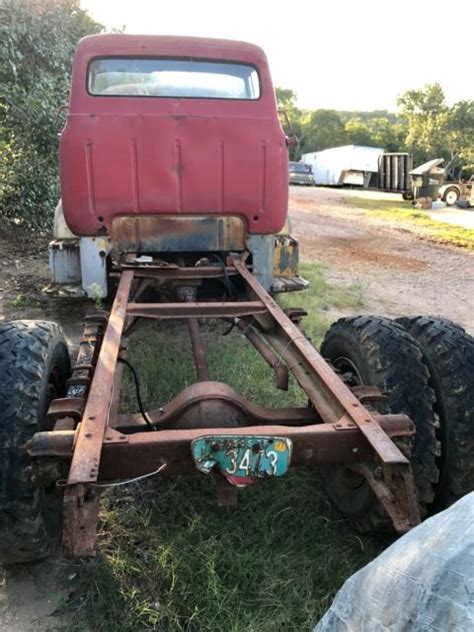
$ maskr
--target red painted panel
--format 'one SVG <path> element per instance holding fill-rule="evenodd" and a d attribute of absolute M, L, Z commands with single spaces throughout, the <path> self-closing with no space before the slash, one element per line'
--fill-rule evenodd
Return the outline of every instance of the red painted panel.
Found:
<path fill-rule="evenodd" d="M 281 229 L 286 220 L 288 197 L 288 171 L 285 138 L 278 120 L 274 94 L 266 58 L 262 50 L 252 45 L 221 40 L 148 36 L 119 35 L 92 36 L 80 41 L 75 56 L 69 117 L 60 141 L 60 160 L 63 207 L 68 225 L 77 235 L 94 235 L 104 226 L 108 228 L 114 216 L 126 214 L 194 213 L 239 214 L 246 217 L 250 233 L 273 233 Z M 255 101 L 174 98 L 90 96 L 85 90 L 88 62 L 96 56 L 167 56 L 225 60 L 250 63 L 259 70 L 262 97 Z"/>

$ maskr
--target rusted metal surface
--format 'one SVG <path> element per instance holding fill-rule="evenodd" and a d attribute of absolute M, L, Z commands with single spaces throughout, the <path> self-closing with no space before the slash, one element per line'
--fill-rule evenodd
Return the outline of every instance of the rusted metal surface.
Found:
<path fill-rule="evenodd" d="M 225 318 L 241 316 L 246 316 L 266 312 L 266 307 L 259 301 L 248 301 L 246 302 L 207 302 L 185 303 L 157 303 L 129 304 L 127 307 L 127 315 L 158 319 L 201 318 L 216 318 L 220 317 Z"/>
<path fill-rule="evenodd" d="M 86 322 L 79 346 L 78 354 L 69 379 L 67 385 L 65 398 L 52 400 L 47 415 L 56 420 L 66 417 L 72 418 L 77 422 L 81 420 L 93 373 L 100 345 L 107 320 L 102 314 L 86 315 Z"/>
<path fill-rule="evenodd" d="M 69 430 L 73 430 L 76 426 L 76 422 L 73 418 L 65 417 L 60 419 L 54 424 L 54 430 L 56 431 Z"/>
<path fill-rule="evenodd" d="M 86 325 L 92 326 L 95 325 L 105 327 L 108 321 L 108 313 L 104 312 L 99 313 L 87 314 L 84 319 Z"/>
<path fill-rule="evenodd" d="M 329 424 L 315 424 L 302 427 L 277 425 L 268 425 L 264 427 L 258 426 L 197 428 L 182 430 L 161 430 L 157 432 L 142 432 L 126 435 L 116 431 L 111 441 L 104 441 L 99 476 L 99 481 L 107 481 L 138 476 L 151 472 L 163 461 L 168 464 L 162 475 L 198 475 L 190 456 L 190 444 L 194 439 L 211 434 L 235 436 L 281 436 L 291 440 L 293 447 L 292 465 L 297 466 L 323 464 L 348 464 L 366 462 L 371 463 L 377 457 L 365 438 L 356 427 L 340 430 Z M 50 452 L 60 452 L 63 457 L 72 454 L 75 437 L 78 431 L 71 431 L 67 433 L 43 432 L 35 435 L 27 448 L 31 456 L 44 456 Z M 388 437 L 412 436 L 413 426 L 406 416 L 400 415 L 379 417 L 378 422 Z"/>
<path fill-rule="evenodd" d="M 387 401 L 387 397 L 381 393 L 377 387 L 373 386 L 368 386 L 362 385 L 360 386 L 354 386 L 350 387 L 352 392 L 362 404 L 375 403 L 384 403 Z"/>
<path fill-rule="evenodd" d="M 191 280 L 214 279 L 224 278 L 226 276 L 234 276 L 238 274 L 234 267 L 226 266 L 225 271 L 221 265 L 211 266 L 185 267 L 171 266 L 160 266 L 151 264 L 139 265 L 131 263 L 120 266 L 124 270 L 131 269 L 135 271 L 135 278 L 144 278 L 164 280 Z"/>
<path fill-rule="evenodd" d="M 113 395 L 109 412 L 108 426 L 114 426 L 116 422 L 116 418 L 119 410 L 120 401 L 121 385 L 124 368 L 124 362 L 117 362 L 115 373 L 114 383 L 113 390 Z M 126 359 L 126 347 L 121 346 L 119 353 L 119 359 Z"/>
<path fill-rule="evenodd" d="M 85 409 L 68 478 L 68 485 L 87 482 L 92 482 L 97 480 L 100 456 L 112 398 L 117 358 L 119 353 L 123 328 L 126 315 L 126 308 L 133 279 L 133 271 L 125 271 L 121 277 L 104 336 Z"/>
<path fill-rule="evenodd" d="M 114 247 L 120 252 L 205 252 L 238 251 L 245 250 L 246 226 L 242 218 L 234 216 L 190 215 L 181 216 L 175 215 L 148 215 L 115 217 L 112 222 L 111 235 Z"/>
<path fill-rule="evenodd" d="M 247 400 L 228 385 L 220 382 L 202 382 L 188 386 L 172 400 L 160 409 L 147 412 L 147 416 L 154 425 L 159 428 L 207 428 L 240 426 L 258 424 L 313 424 L 319 420 L 313 408 L 269 408 L 261 406 Z M 140 414 L 131 415 L 117 415 L 116 427 L 130 429 L 143 427 L 144 421 Z"/>
<path fill-rule="evenodd" d="M 404 529 L 399 531 L 403 533 L 407 531 L 421 522 L 420 509 L 417 502 L 417 495 L 415 483 L 411 468 L 404 467 L 402 464 L 384 467 L 384 472 L 389 488 L 394 491 L 394 503 L 402 517 L 406 522 Z"/>
<path fill-rule="evenodd" d="M 234 265 L 246 282 L 254 295 L 265 305 L 273 320 L 269 328 L 273 330 L 273 335 L 267 337 L 291 369 L 324 421 L 328 423 L 335 423 L 345 419 L 359 428 L 384 463 L 400 463 L 408 465 L 409 461 L 385 434 L 371 413 L 365 408 L 324 360 L 300 330 L 287 316 L 247 269 L 241 261 L 235 260 Z M 311 381 L 315 388 L 307 388 Z M 264 327 L 269 325 L 262 320 Z"/>
<path fill-rule="evenodd" d="M 380 467 L 372 467 L 365 463 L 349 465 L 350 469 L 363 475 L 389 516 L 395 529 L 399 533 L 404 533 L 420 523 L 420 514 L 416 499 L 416 493 L 412 476 L 408 470 L 399 465 L 389 466 L 384 473 Z M 386 481 L 383 477 L 387 471 L 391 473 Z"/>
<path fill-rule="evenodd" d="M 194 361 L 198 380 L 201 382 L 210 381 L 210 376 L 209 369 L 206 358 L 198 321 L 196 318 L 190 318 L 187 322 L 191 340 Z"/>
<path fill-rule="evenodd" d="M 70 397 L 68 398 L 58 398 L 52 401 L 48 410 L 48 418 L 55 420 L 67 417 L 71 418 L 78 422 L 81 420 L 84 406 L 84 400 L 80 397 Z"/>
<path fill-rule="evenodd" d="M 298 324 L 300 323 L 303 318 L 304 317 L 308 315 L 308 312 L 303 309 L 299 308 L 287 308 L 283 310 L 284 312 L 293 323 Z"/>
<path fill-rule="evenodd" d="M 132 478 L 153 472 L 162 462 L 166 462 L 166 475 L 197 475 L 198 471 L 191 457 L 191 442 L 206 436 L 281 437 L 290 442 L 293 466 L 336 464 L 352 467 L 364 476 L 386 510 L 396 529 L 401 532 L 415 525 L 419 519 L 413 478 L 408 460 L 391 438 L 410 438 L 414 433 L 414 426 L 405 415 L 382 415 L 366 409 L 364 404 L 385 401 L 380 392 L 371 386 L 349 388 L 321 357 L 296 324 L 303 314 L 297 309 L 285 314 L 240 260 L 230 267 L 246 281 L 249 300 L 237 302 L 194 302 L 199 269 L 188 276 L 184 268 L 173 268 L 163 281 L 183 281 L 177 294 L 185 303 L 130 303 L 132 282 L 138 270 L 130 261 L 129 255 L 105 331 L 103 316 L 88 320 L 67 398 L 52 402 L 50 414 L 56 422 L 54 431 L 35 434 L 26 448 L 31 456 L 71 460 L 64 501 L 64 546 L 69 555 L 88 555 L 93 551 L 97 518 L 96 482 Z M 141 415 L 120 415 L 118 409 L 122 365 L 117 366 L 118 355 L 126 352 L 121 341 L 127 319 L 140 317 L 187 319 L 198 380 L 161 408 L 146 414 L 158 432 L 150 432 Z M 268 408 L 248 401 L 228 385 L 211 381 L 197 318 L 233 318 L 240 329 L 275 372 L 278 388 L 287 388 L 289 368 L 310 399 L 312 407 L 288 408 Z M 222 502 L 235 502 L 235 495 L 219 483 L 218 494 Z M 219 278 L 223 267 L 203 266 L 210 278 Z M 40 459 L 36 464 L 41 477 Z M 153 273 L 159 274 L 161 268 L 157 266 Z"/>
<path fill-rule="evenodd" d="M 230 484 L 225 478 L 221 476 L 216 474 L 214 478 L 216 486 L 217 503 L 219 507 L 227 507 L 236 506 L 238 502 L 238 489 Z"/>
<path fill-rule="evenodd" d="M 274 277 L 298 277 L 298 264 L 299 260 L 298 243 L 295 239 L 288 235 L 277 234 L 274 238 L 273 271 Z"/>
<path fill-rule="evenodd" d="M 77 437 L 77 433 L 74 429 L 60 430 L 52 430 L 54 431 L 37 432 L 26 445 L 27 452 L 33 457 L 42 457 L 46 456 L 51 457 L 57 456 L 66 458 L 72 456 L 75 441 Z"/>
<path fill-rule="evenodd" d="M 66 556 L 71 557 L 77 557 L 84 556 L 91 557 L 95 556 L 95 545 L 99 506 L 99 500 L 97 491 L 83 485 L 75 485 L 66 487 L 64 494 L 63 550 Z"/>
<path fill-rule="evenodd" d="M 238 327 L 264 359 L 270 367 L 274 370 L 276 387 L 282 390 L 288 390 L 289 377 L 287 367 L 281 360 L 263 341 L 258 335 L 251 325 L 240 319 L 236 319 Z"/>
<path fill-rule="evenodd" d="M 293 466 L 327 463 L 347 464 L 359 462 L 372 462 L 375 454 L 357 428 L 340 432 L 328 423 L 304 427 L 268 426 L 263 430 L 261 425 L 241 428 L 214 428 L 203 433 L 203 429 L 183 430 L 165 430 L 157 432 L 143 432 L 128 436 L 126 441 L 109 445 L 104 444 L 100 468 L 100 479 L 105 481 L 138 476 L 154 471 L 162 459 L 168 464 L 163 475 L 183 475 L 194 476 L 198 474 L 190 457 L 190 443 L 194 439 L 211 433 L 237 435 L 274 435 L 290 438 L 293 444 Z"/>

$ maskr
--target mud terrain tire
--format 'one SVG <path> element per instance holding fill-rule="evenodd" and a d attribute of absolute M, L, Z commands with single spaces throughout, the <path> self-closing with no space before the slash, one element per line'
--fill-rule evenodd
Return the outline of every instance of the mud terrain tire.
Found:
<path fill-rule="evenodd" d="M 467 334 L 463 328 L 447 319 L 427 316 L 402 317 L 397 320 L 417 341 L 422 350 L 425 362 L 430 372 L 430 384 L 435 394 L 434 407 L 440 421 L 438 436 L 441 443 L 441 456 L 438 462 L 440 473 L 440 479 L 436 489 L 435 505 L 438 510 L 447 507 L 464 495 L 474 490 L 474 338 Z"/>
<path fill-rule="evenodd" d="M 8 564 L 32 561 L 46 557 L 59 539 L 62 524 L 61 499 L 53 487 L 48 488 L 32 485 L 30 460 L 24 446 L 35 432 L 48 429 L 46 414 L 51 399 L 64 395 L 65 383 L 70 373 L 70 363 L 68 350 L 61 328 L 55 323 L 40 321 L 15 321 L 0 325 L 0 562 Z"/>
<path fill-rule="evenodd" d="M 387 402 L 373 406 L 382 414 L 406 413 L 416 425 L 416 433 L 413 444 L 411 459 L 421 514 L 425 516 L 434 498 L 434 487 L 438 481 L 439 473 L 436 462 L 440 449 L 436 435 L 437 419 L 433 409 L 434 393 L 429 384 L 429 375 L 420 347 L 411 335 L 399 324 L 389 319 L 375 316 L 358 316 L 337 320 L 326 333 L 320 352 L 341 373 L 341 377 L 350 385 L 376 385 L 387 398 Z M 321 467 L 322 476 L 331 499 L 343 514 L 350 519 L 360 532 L 391 530 L 391 522 L 365 480 L 341 465 Z"/>

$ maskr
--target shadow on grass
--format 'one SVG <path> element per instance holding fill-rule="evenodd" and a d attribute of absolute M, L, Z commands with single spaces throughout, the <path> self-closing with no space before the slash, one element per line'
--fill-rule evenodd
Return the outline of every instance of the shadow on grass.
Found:
<path fill-rule="evenodd" d="M 77 608 L 76 624 L 68 626 L 69 630 L 131 631 L 151 629 L 165 632 L 184 631 L 212 632 L 216 631 L 261 632 L 281 630 L 309 630 L 329 606 L 333 594 L 350 574 L 369 561 L 381 550 L 384 542 L 358 536 L 329 505 L 322 491 L 315 471 L 294 471 L 285 478 L 256 485 L 241 492 L 236 508 L 220 508 L 216 506 L 214 484 L 211 478 L 173 481 L 157 480 L 111 493 L 105 500 L 100 529 L 98 559 L 84 565 L 80 577 L 82 598 Z"/>
<path fill-rule="evenodd" d="M 104 498 L 98 544 L 99 554 L 96 560 L 84 565 L 80 574 L 79 598 L 70 631 L 133 632 L 150 629 L 166 632 L 264 632 L 309 630 L 325 611 L 334 593 L 348 576 L 375 556 L 382 547 L 382 542 L 357 536 L 332 508 L 321 490 L 317 472 L 300 470 L 276 480 L 263 482 L 240 491 L 238 507 L 217 508 L 214 482 L 211 476 L 188 480 L 151 480 L 114 490 Z M 139 372 L 145 409 L 157 408 L 195 380 L 188 335 L 185 328 L 166 323 L 145 323 L 137 329 L 129 346 L 128 358 Z M 272 372 L 239 332 L 221 337 L 228 325 L 216 322 L 213 327 L 202 327 L 212 379 L 226 382 L 249 399 L 268 406 L 305 405 L 307 398 L 293 380 L 287 393 L 275 390 Z M 305 329 L 317 345 L 328 325 L 324 311 L 328 306 L 344 309 L 361 306 L 360 288 L 329 288 L 318 265 L 306 265 L 301 272 L 311 280 L 311 291 L 282 299 L 284 306 L 302 306 L 310 313 L 305 322 Z M 132 383 L 126 379 L 122 391 L 122 409 L 130 411 L 137 409 Z"/>

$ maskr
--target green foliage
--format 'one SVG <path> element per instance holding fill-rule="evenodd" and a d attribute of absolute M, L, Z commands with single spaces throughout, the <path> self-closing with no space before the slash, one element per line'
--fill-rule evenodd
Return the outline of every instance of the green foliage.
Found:
<path fill-rule="evenodd" d="M 474 172 L 474 100 L 466 100 L 456 103 L 450 111 L 447 125 L 451 143 L 452 151 L 465 170 L 472 173 Z"/>
<path fill-rule="evenodd" d="M 440 84 L 427 84 L 422 90 L 410 90 L 402 94 L 398 99 L 398 105 L 400 109 L 402 118 L 406 120 L 408 131 L 406 142 L 408 149 L 414 154 L 415 162 L 419 163 L 437 157 L 450 158 L 450 147 L 446 140 L 447 126 L 449 111 L 445 103 L 445 97 Z"/>
<path fill-rule="evenodd" d="M 277 86 L 275 89 L 278 106 L 288 111 L 295 110 L 296 108 L 296 103 L 297 95 L 293 90 L 289 89 L 285 89 Z"/>
<path fill-rule="evenodd" d="M 417 162 L 422 162 L 431 158 L 441 157 L 471 172 L 474 170 L 474 100 L 468 100 L 457 102 L 451 109 L 446 105 L 444 93 L 439 84 L 429 84 L 420 90 L 410 90 L 400 96 L 398 102 L 401 112 L 401 117 L 407 122 L 408 132 L 406 142 L 408 149 L 412 151 Z"/>
<path fill-rule="evenodd" d="M 301 144 L 302 134 L 302 112 L 297 108 L 296 103 L 297 95 L 293 90 L 276 87 L 276 94 L 277 104 L 280 112 L 281 122 L 283 128 L 287 136 L 296 136 Z M 289 160 L 299 160 L 301 153 L 300 145 L 291 145 L 289 148 Z"/>
<path fill-rule="evenodd" d="M 393 112 L 386 110 L 374 110 L 370 111 L 338 111 L 338 113 L 344 123 L 345 123 L 352 118 L 356 118 L 361 120 L 366 123 L 370 122 L 372 119 L 379 118 L 383 118 L 388 119 L 390 123 L 395 124 L 397 121 L 397 115 Z"/>
<path fill-rule="evenodd" d="M 345 129 L 348 139 L 351 144 L 380 147 L 389 152 L 401 151 L 404 146 L 406 133 L 406 129 L 403 125 L 394 122 L 385 117 L 375 117 L 363 120 L 359 117 L 349 119 L 345 125 Z"/>
<path fill-rule="evenodd" d="M 285 111 L 288 119 L 282 117 L 282 124 L 287 134 L 296 134 L 300 142 L 298 147 L 290 147 L 290 160 L 299 160 L 303 153 L 322 150 L 328 148 L 346 144 L 352 144 L 382 147 L 387 151 L 404 151 L 407 128 L 403 121 L 397 121 L 396 115 L 384 110 L 369 112 L 356 112 L 321 109 L 313 111 L 301 111 L 296 104 L 297 95 L 293 90 L 276 87 L 277 102 L 280 109 Z M 291 126 L 288 130 L 288 120 Z"/>
<path fill-rule="evenodd" d="M 52 211 L 59 196 L 57 165 L 58 133 L 64 120 L 60 114 L 60 109 L 67 101 L 73 52 L 78 40 L 85 35 L 102 31 L 102 26 L 94 21 L 79 7 L 79 0 L 6 0 L 0 4 L 0 215 L 3 219 L 19 221 L 37 228 L 47 228 L 52 222 Z"/>
<path fill-rule="evenodd" d="M 345 144 L 347 141 L 347 137 L 344 125 L 341 118 L 337 112 L 333 110 L 319 109 L 309 113 L 304 118 L 304 151 L 316 151 L 331 147 Z"/>
<path fill-rule="evenodd" d="M 363 122 L 360 118 L 356 117 L 357 118 L 351 118 L 345 125 L 345 129 L 346 133 L 352 144 L 361 145 L 366 145 L 370 146 L 372 138 L 370 129 L 367 123 Z"/>
<path fill-rule="evenodd" d="M 363 145 L 380 147 L 389 152 L 408 151 L 414 155 L 415 165 L 433 158 L 444 158 L 451 166 L 451 170 L 459 175 L 472 173 L 474 169 L 474 100 L 459 101 L 450 109 L 446 104 L 444 94 L 440 84 L 428 84 L 423 89 L 407 91 L 400 96 L 397 102 L 399 107 L 398 115 L 384 110 L 369 112 L 358 112 L 327 110 L 303 111 L 297 108 L 295 92 L 289 89 L 276 88 L 278 106 L 287 112 L 293 131 L 300 139 L 299 146 L 290 150 L 291 159 L 298 160 L 302 154 L 347 144 Z"/>

